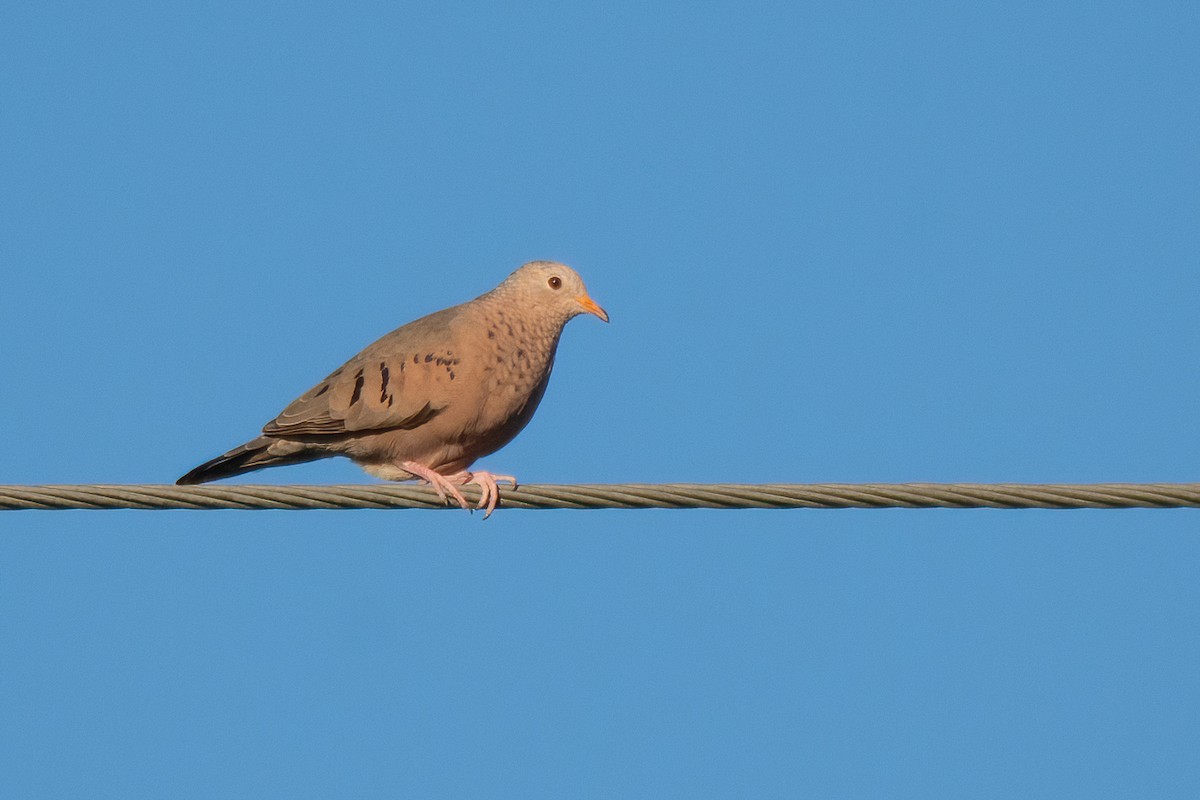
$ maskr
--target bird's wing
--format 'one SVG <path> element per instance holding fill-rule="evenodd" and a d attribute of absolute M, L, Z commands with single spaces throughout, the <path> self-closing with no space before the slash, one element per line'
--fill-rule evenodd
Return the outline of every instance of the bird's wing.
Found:
<path fill-rule="evenodd" d="M 275 437 L 339 435 L 397 429 L 412 429 L 432 419 L 445 409 L 446 403 L 429 391 L 421 374 L 409 375 L 413 363 L 397 358 L 378 357 L 367 360 L 358 356 L 293 402 L 262 429 L 264 434 Z"/>
<path fill-rule="evenodd" d="M 440 312 L 394 331 L 370 346 L 292 403 L 262 429 L 265 435 L 276 437 L 333 436 L 364 432 L 414 428 L 431 420 L 449 406 L 455 366 L 459 363 L 449 332 L 450 313 Z"/>

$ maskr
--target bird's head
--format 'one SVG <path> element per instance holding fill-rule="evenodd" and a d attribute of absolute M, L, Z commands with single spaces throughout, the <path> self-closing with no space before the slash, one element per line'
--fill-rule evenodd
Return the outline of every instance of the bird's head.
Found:
<path fill-rule="evenodd" d="M 500 287 L 519 296 L 523 302 L 551 317 L 565 321 L 584 313 L 593 314 L 605 322 L 609 321 L 608 315 L 588 294 L 581 278 L 574 270 L 560 263 L 545 261 L 534 261 L 524 265 L 511 274 Z"/>

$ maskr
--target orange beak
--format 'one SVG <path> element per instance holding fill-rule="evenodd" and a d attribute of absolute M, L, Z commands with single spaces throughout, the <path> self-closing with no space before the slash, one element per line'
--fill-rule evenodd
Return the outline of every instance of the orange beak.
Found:
<path fill-rule="evenodd" d="M 606 323 L 609 323 L 609 316 L 600 306 L 585 293 L 575 299 L 585 311 L 596 316 Z"/>

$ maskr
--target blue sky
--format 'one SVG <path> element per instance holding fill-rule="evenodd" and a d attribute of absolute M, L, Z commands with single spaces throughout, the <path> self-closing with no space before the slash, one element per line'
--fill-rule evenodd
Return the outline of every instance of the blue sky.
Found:
<path fill-rule="evenodd" d="M 420 315 L 482 293 L 527 259 L 560 259 L 577 267 L 614 322 L 579 319 L 567 329 L 549 392 L 529 429 L 482 465 L 529 481 L 1194 481 L 1200 476 L 1196 419 L 1200 229 L 1200 10 L 1190 3 L 448 5 L 116 4 L 9 7 L 0 26 L 0 354 L 1 483 L 165 482 L 251 436 L 289 401 L 377 336 Z M 0 795 L 16 797 L 903 796 L 1197 796 L 1200 731 L 1200 520 L 1194 512 L 500 512 L 489 520 L 446 512 L 4 514 L 0 531 Z M 331 461 L 256 474 L 262 483 L 369 481 L 351 463 Z"/>

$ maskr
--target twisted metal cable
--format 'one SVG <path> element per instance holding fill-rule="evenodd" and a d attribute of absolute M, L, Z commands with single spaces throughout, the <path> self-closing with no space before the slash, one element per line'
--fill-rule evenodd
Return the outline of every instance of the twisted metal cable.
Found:
<path fill-rule="evenodd" d="M 1092 509 L 1200 507 L 1200 483 L 1120 484 L 950 484 L 928 483 L 880 484 L 673 484 L 531 485 L 501 490 L 501 509 L 581 509 L 702 508 L 706 509 L 789 508 L 907 508 Z M 0 486 L 0 510 L 130 509 L 259 510 L 446 508 L 430 487 L 414 485 L 274 485 L 224 484 L 196 486 L 154 485 L 74 485 Z M 463 492 L 472 503 L 478 499 L 478 487 L 464 487 Z"/>

